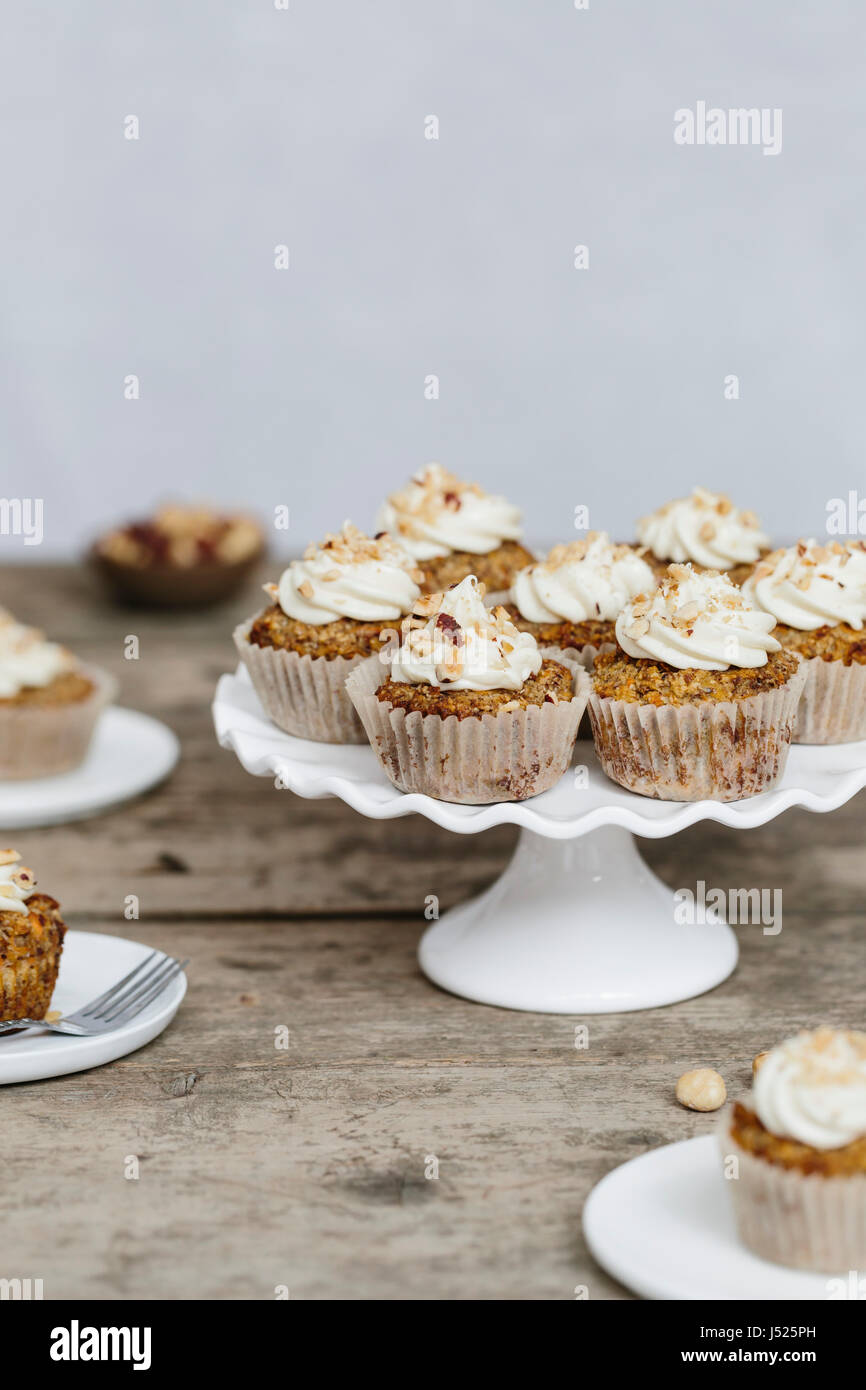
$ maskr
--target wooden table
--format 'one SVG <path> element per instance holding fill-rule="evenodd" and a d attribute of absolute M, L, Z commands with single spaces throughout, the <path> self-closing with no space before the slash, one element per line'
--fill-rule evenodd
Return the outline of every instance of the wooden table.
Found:
<path fill-rule="evenodd" d="M 73 926 L 129 936 L 191 958 L 189 994 L 173 1026 L 145 1049 L 99 1070 L 0 1090 L 6 1180 L 2 1185 L 3 1277 L 43 1278 L 45 1297 L 267 1299 L 282 1285 L 297 1299 L 553 1299 L 630 1297 L 595 1265 L 581 1240 L 580 1213 L 591 1186 L 613 1166 L 662 1142 L 708 1132 L 715 1118 L 683 1111 L 672 1098 L 676 1078 L 695 1064 L 718 1067 L 734 1094 L 747 1084 L 753 1055 L 800 1026 L 825 1022 L 863 1027 L 863 797 L 827 817 L 794 811 L 747 835 L 708 823 L 642 848 L 654 869 L 673 886 L 782 888 L 785 926 L 777 937 L 740 927 L 741 963 L 732 979 L 702 998 L 659 1010 L 584 1020 L 514 1013 L 470 1004 L 438 991 L 419 974 L 415 957 L 426 895 L 436 893 L 444 909 L 479 891 L 501 870 L 516 840 L 510 827 L 462 840 L 419 818 L 373 823 L 333 800 L 306 802 L 248 775 L 214 740 L 209 705 L 217 676 L 234 664 L 231 627 L 258 603 L 254 584 L 235 604 L 208 612 L 160 617 L 111 608 L 81 570 L 35 566 L 4 570 L 0 602 L 119 676 L 123 703 L 158 715 L 182 738 L 182 763 L 167 784 L 134 803 L 85 822 L 9 835 Z M 124 921 L 124 897 L 140 895 L 141 921 Z M 574 1049 L 574 1023 L 588 1022 L 589 1048 Z M 123 638 L 140 638 L 140 660 L 123 660 Z M 140 1159 L 138 1180 L 124 1177 L 127 1155 Z M 289 1048 L 274 1046 L 287 1027 Z"/>

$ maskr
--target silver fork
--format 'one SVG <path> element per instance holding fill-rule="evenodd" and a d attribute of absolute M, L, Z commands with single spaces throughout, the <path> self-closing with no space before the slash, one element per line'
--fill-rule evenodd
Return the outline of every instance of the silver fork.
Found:
<path fill-rule="evenodd" d="M 185 960 L 181 962 L 155 950 L 131 971 L 103 994 L 77 1011 L 54 1022 L 26 1018 L 0 1022 L 0 1034 L 30 1027 L 38 1027 L 54 1032 L 76 1036 L 92 1036 L 111 1031 L 132 1020 L 160 995 L 189 962 Z"/>

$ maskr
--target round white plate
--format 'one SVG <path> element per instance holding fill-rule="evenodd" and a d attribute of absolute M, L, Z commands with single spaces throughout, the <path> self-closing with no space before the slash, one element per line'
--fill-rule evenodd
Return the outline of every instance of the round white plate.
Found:
<path fill-rule="evenodd" d="M 0 1084 L 38 1080 L 90 1069 L 131 1053 L 150 1041 L 163 1031 L 172 1020 L 186 992 L 187 979 L 182 971 L 146 1009 L 129 1023 L 109 1033 L 92 1037 L 76 1037 L 34 1030 L 0 1036 Z M 67 931 L 58 981 L 50 1006 L 66 1014 L 75 1011 L 97 997 L 130 972 L 153 948 L 117 937 L 79 931 Z"/>
<path fill-rule="evenodd" d="M 101 714 L 87 757 L 78 768 L 56 777 L 0 782 L 0 831 L 22 829 L 63 823 L 93 815 L 140 794 L 165 778 L 173 770 L 179 755 L 179 743 L 175 734 L 161 722 L 140 712 L 113 706 Z"/>
<path fill-rule="evenodd" d="M 840 1296 L 838 1285 L 846 1278 L 794 1270 L 761 1260 L 739 1241 L 716 1136 L 711 1135 L 675 1143 L 649 1152 L 618 1167 L 601 1180 L 592 1191 L 583 1210 L 583 1229 L 590 1251 L 607 1272 L 637 1294 L 653 1300 L 823 1300 Z"/>
<path fill-rule="evenodd" d="M 552 789 L 525 802 L 476 806 L 446 803 L 421 794 L 404 794 L 388 780 L 371 748 L 363 746 L 333 745 L 302 740 L 280 731 L 265 715 L 244 668 L 220 678 L 212 710 L 219 744 L 233 750 L 249 773 L 279 777 L 282 786 L 307 799 L 335 795 L 369 818 L 386 819 L 418 812 L 449 830 L 468 834 L 502 823 L 515 823 L 550 838 L 568 839 L 607 826 L 618 826 L 642 837 L 665 837 L 707 818 L 741 829 L 763 824 L 794 805 L 821 812 L 835 810 L 866 785 L 866 741 L 829 747 L 798 746 L 791 749 L 783 781 L 771 791 L 737 802 L 672 802 L 643 797 L 616 785 L 601 772 L 591 741 L 578 742 L 573 766 Z M 586 770 L 576 777 L 581 764 Z"/>

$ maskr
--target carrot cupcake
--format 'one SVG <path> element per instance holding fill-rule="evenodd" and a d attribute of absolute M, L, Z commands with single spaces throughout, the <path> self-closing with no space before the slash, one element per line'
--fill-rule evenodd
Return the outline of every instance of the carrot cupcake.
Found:
<path fill-rule="evenodd" d="M 811 539 L 788 549 L 776 551 L 759 564 L 743 590 L 754 606 L 771 615 L 777 623 L 772 633 L 786 650 L 798 653 L 804 660 L 806 681 L 798 712 L 795 742 L 810 744 L 843 743 L 866 738 L 866 545 L 860 541 L 822 545 Z"/>
<path fill-rule="evenodd" d="M 555 547 L 544 560 L 530 565 L 518 574 L 511 589 L 507 611 L 518 630 L 531 632 L 541 644 L 577 649 L 585 665 L 590 669 L 597 651 L 616 646 L 615 620 L 626 603 L 642 592 L 648 592 L 656 586 L 653 570 L 631 546 L 613 544 L 605 532 L 589 532 L 586 538 Z"/>
<path fill-rule="evenodd" d="M 603 770 L 613 780 L 638 793 L 665 800 L 737 800 L 771 788 L 783 774 L 805 674 L 796 653 L 784 651 L 771 633 L 773 618 L 752 608 L 729 578 L 714 572 L 697 573 L 690 565 L 671 565 L 656 591 L 626 604 L 615 625 L 619 647 L 596 658 L 588 707 L 595 745 Z"/>
<path fill-rule="evenodd" d="M 757 517 L 753 512 L 740 510 L 724 495 L 696 487 L 691 496 L 670 502 L 640 520 L 637 525 L 637 537 L 657 571 L 662 574 L 669 563 L 692 563 L 696 568 L 725 571 L 735 583 L 742 583 L 761 556 L 769 550 L 770 540 L 762 531 Z"/>
<path fill-rule="evenodd" d="M 491 594 L 507 591 L 518 571 L 533 561 L 533 555 L 518 542 L 522 532 L 520 510 L 504 498 L 485 493 L 477 484 L 466 484 L 434 462 L 412 479 L 406 488 L 389 496 L 380 513 L 380 525 L 397 539 L 424 570 L 423 592 L 438 592 L 461 581 L 473 573 Z"/>
<path fill-rule="evenodd" d="M 66 928 L 60 914 L 59 905 L 52 897 L 34 892 L 36 881 L 31 871 L 20 864 L 20 856 L 14 849 L 0 850 L 0 1021 L 6 1022 L 24 1018 L 42 1019 L 48 1009 L 57 978 Z"/>
<path fill-rule="evenodd" d="M 64 646 L 46 640 L 42 631 L 18 623 L 7 611 L 0 609 L 0 778 L 19 780 L 57 775 L 77 767 L 85 757 L 100 713 L 116 693 L 116 683 L 107 673 L 81 664 Z"/>
<path fill-rule="evenodd" d="M 491 611 L 483 602 L 484 589 L 472 575 L 448 591 L 420 598 L 403 624 L 399 647 L 351 673 L 346 687 L 386 775 L 402 791 L 424 793 L 441 800 L 471 804 L 523 800 L 551 787 L 568 767 L 589 688 L 589 678 L 574 654 L 552 647 L 542 651 L 531 633 L 517 631 L 503 606 Z"/>
<path fill-rule="evenodd" d="M 234 641 L 267 714 L 278 726 L 291 734 L 321 742 L 362 744 L 367 738 L 344 689 L 346 678 L 355 667 L 381 650 L 384 632 L 408 612 L 419 595 L 419 572 L 410 556 L 385 533 L 371 539 L 347 522 L 340 533 L 327 536 L 321 545 L 310 545 L 300 560 L 292 561 L 278 583 L 264 586 L 273 601 L 261 614 L 237 627 Z"/>
<path fill-rule="evenodd" d="M 725 1162 L 737 1159 L 730 1183 L 740 1237 L 761 1258 L 792 1267 L 829 1273 L 866 1268 L 866 1033 L 825 1028 L 799 1033 L 768 1052 L 754 1079 L 752 1105 L 734 1104 L 719 1133 Z"/>

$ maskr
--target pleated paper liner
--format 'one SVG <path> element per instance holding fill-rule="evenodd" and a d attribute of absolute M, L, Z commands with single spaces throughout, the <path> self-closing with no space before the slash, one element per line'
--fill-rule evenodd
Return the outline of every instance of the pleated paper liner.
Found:
<path fill-rule="evenodd" d="M 375 693 L 386 677 L 388 666 L 378 661 L 357 668 L 347 680 L 347 690 L 387 777 L 402 791 L 423 793 L 440 800 L 468 804 L 524 800 L 552 787 L 569 766 L 577 732 L 589 692 L 589 677 L 574 651 L 544 647 L 542 654 L 568 667 L 575 683 L 572 699 L 500 713 L 463 718 L 406 712 L 378 699 Z"/>
<path fill-rule="evenodd" d="M 773 787 L 783 775 L 794 730 L 798 705 L 806 677 L 803 663 L 785 685 L 740 701 L 702 701 L 692 704 L 658 706 L 603 697 L 591 691 L 588 707 L 596 750 L 605 774 L 622 786 L 646 796 L 664 800 L 693 801 L 704 799 L 731 801 L 755 795 Z"/>
<path fill-rule="evenodd" d="M 836 744 L 866 739 L 866 665 L 852 662 L 849 666 L 840 661 L 825 661 L 820 658 L 810 658 L 804 662 L 806 680 L 797 715 L 795 742 L 803 744 Z"/>
<path fill-rule="evenodd" d="M 81 666 L 79 671 L 93 684 L 93 690 L 82 699 L 51 705 L 4 704 L 0 700 L 0 776 L 5 780 L 20 780 L 58 775 L 78 767 L 86 756 L 99 715 L 117 694 L 117 683 L 111 675 L 96 668 Z"/>
<path fill-rule="evenodd" d="M 238 626 L 234 633 L 234 641 L 265 711 L 277 726 L 290 734 L 315 741 L 336 744 L 364 744 L 368 737 L 345 690 L 346 678 L 363 662 L 372 660 L 380 673 L 383 668 L 375 657 L 313 657 L 270 647 L 258 647 L 249 642 L 248 637 L 253 619 Z"/>
<path fill-rule="evenodd" d="M 866 1174 L 827 1176 L 817 1173 L 806 1174 L 774 1164 L 741 1148 L 732 1135 L 728 1115 L 718 1131 L 723 1158 L 736 1157 L 738 1176 L 728 1179 L 739 1233 L 744 1244 L 763 1259 L 793 1268 L 836 1274 L 866 1268 Z"/>

